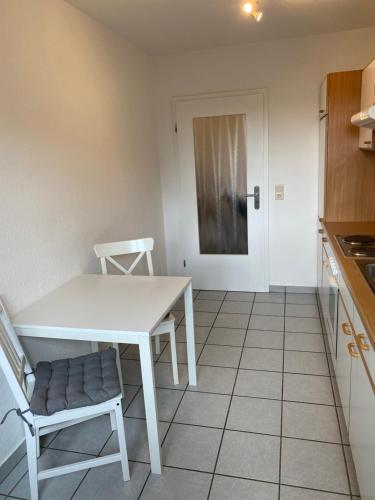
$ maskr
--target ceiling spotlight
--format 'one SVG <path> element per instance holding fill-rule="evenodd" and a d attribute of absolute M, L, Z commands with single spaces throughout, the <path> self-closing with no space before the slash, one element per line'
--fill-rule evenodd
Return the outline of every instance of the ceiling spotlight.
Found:
<path fill-rule="evenodd" d="M 263 15 L 263 12 L 253 7 L 253 3 L 249 2 L 247 2 L 243 4 L 242 7 L 243 10 L 246 15 L 250 15 L 258 22 L 260 21 Z"/>
<path fill-rule="evenodd" d="M 252 11 L 252 4 L 250 2 L 246 2 L 243 6 L 243 9 L 246 14 L 250 14 Z"/>

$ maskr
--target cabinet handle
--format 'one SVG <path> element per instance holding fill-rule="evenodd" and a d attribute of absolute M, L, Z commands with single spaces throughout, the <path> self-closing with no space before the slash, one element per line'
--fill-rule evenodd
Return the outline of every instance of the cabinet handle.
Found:
<path fill-rule="evenodd" d="M 319 234 L 323 234 L 324 232 L 324 230 L 323 229 L 319 229 L 318 232 Z"/>
<path fill-rule="evenodd" d="M 365 334 L 362 333 L 357 335 L 357 344 L 360 349 L 364 351 L 368 351 L 369 350 L 369 346 L 365 341 L 366 337 Z"/>
<path fill-rule="evenodd" d="M 359 352 L 354 351 L 355 347 L 356 347 L 354 342 L 349 342 L 347 348 L 348 346 L 348 349 L 350 356 L 354 358 L 358 358 L 359 356 Z"/>
<path fill-rule="evenodd" d="M 328 238 L 324 237 L 323 236 L 322 241 L 323 243 L 327 243 L 328 242 Z"/>
<path fill-rule="evenodd" d="M 372 143 L 372 141 L 364 141 L 364 144 L 367 145 L 371 145 Z"/>
<path fill-rule="evenodd" d="M 352 335 L 352 331 L 351 327 L 349 323 L 344 322 L 343 324 L 342 322 L 342 330 L 344 334 L 350 336 Z"/>

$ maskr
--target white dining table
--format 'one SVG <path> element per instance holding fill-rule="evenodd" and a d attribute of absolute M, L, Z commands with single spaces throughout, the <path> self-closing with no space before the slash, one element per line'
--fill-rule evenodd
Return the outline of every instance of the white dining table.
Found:
<path fill-rule="evenodd" d="M 152 472 L 158 474 L 162 471 L 153 361 L 151 339 L 151 335 L 182 294 L 184 295 L 189 383 L 196 386 L 196 366 L 191 277 L 151 276 L 129 276 L 85 274 L 76 277 L 46 295 L 13 317 L 13 323 L 19 336 L 99 342 L 137 344 L 139 348 L 151 468 Z"/>

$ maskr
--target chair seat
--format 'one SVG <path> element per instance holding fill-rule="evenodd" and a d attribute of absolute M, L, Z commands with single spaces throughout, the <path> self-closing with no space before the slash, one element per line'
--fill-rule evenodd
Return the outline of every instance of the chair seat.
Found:
<path fill-rule="evenodd" d="M 30 409 L 33 414 L 47 416 L 60 411 L 94 405 L 110 400 L 121 393 L 115 349 L 111 348 L 106 350 L 97 352 L 71 359 L 64 359 L 51 362 L 38 362 L 35 372 L 35 386 L 30 402 Z"/>

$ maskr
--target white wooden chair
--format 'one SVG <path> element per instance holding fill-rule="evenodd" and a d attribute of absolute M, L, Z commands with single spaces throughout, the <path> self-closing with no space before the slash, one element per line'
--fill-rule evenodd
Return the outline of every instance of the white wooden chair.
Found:
<path fill-rule="evenodd" d="M 96 256 L 100 258 L 102 273 L 108 275 L 107 261 L 120 271 L 126 275 L 130 275 L 144 256 L 146 256 L 149 275 L 153 277 L 154 273 L 151 253 L 154 247 L 154 242 L 153 238 L 146 238 L 141 239 L 99 244 L 95 244 L 94 249 Z M 160 354 L 160 335 L 165 334 L 169 334 L 170 343 L 173 379 L 175 385 L 179 385 L 175 332 L 175 318 L 170 312 L 151 335 L 155 337 L 155 346 L 156 354 Z M 139 253 L 128 269 L 115 260 L 114 257 L 124 255 L 135 254 Z M 119 358 L 119 347 L 117 343 L 112 346 L 117 350 Z M 98 349 L 94 344 L 93 349 Z"/>
<path fill-rule="evenodd" d="M 0 364 L 17 403 L 18 407 L 11 410 L 4 417 L 3 422 L 9 413 L 14 410 L 23 421 L 25 431 L 31 500 L 38 500 L 38 481 L 119 461 L 121 463 L 124 482 L 130 479 L 129 473 L 127 452 L 121 402 L 122 394 L 100 404 L 59 411 L 48 416 L 36 415 L 31 412 L 29 405 L 35 382 L 35 377 L 2 301 L 0 299 Z M 119 452 L 105 456 L 58 467 L 48 469 L 38 472 L 37 458 L 39 454 L 39 437 L 55 431 L 105 414 L 110 414 L 112 430 L 117 429 L 119 444 Z"/>

